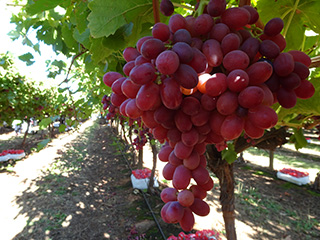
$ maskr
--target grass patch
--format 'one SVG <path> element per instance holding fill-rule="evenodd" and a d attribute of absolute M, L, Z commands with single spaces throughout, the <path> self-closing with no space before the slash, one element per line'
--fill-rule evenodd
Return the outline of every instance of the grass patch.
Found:
<path fill-rule="evenodd" d="M 270 173 L 266 172 L 267 171 L 258 170 L 254 172 L 253 173 L 253 174 L 261 176 L 265 176 L 275 178 L 275 176 Z"/>
<path fill-rule="evenodd" d="M 246 170 L 251 170 L 253 168 L 249 166 L 242 166 L 241 169 Z"/>
<path fill-rule="evenodd" d="M 291 229 L 298 233 L 302 232 L 306 234 L 314 234 L 315 229 L 319 226 L 320 222 L 315 218 L 298 211 L 287 206 L 281 204 L 277 201 L 267 196 L 262 196 L 259 190 L 255 188 L 251 187 L 244 186 L 244 183 L 239 182 L 236 189 L 235 193 L 241 205 L 244 205 L 244 210 L 246 215 L 250 216 L 257 225 L 265 223 L 267 219 L 268 220 Z M 291 183 L 286 183 L 281 186 L 287 188 L 293 188 L 298 187 Z"/>

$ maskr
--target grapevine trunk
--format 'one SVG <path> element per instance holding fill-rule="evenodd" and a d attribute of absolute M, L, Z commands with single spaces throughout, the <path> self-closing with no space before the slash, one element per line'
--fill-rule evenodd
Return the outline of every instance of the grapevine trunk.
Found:
<path fill-rule="evenodd" d="M 207 145 L 207 156 L 208 166 L 210 170 L 214 173 L 219 180 L 220 190 L 220 201 L 222 208 L 223 216 L 225 224 L 226 235 L 228 240 L 236 240 L 237 238 L 235 226 L 235 209 L 234 200 L 235 202 L 234 189 L 235 183 L 233 171 L 233 164 L 229 164 L 226 160 L 222 159 L 221 151 L 220 153 L 213 145 Z"/>

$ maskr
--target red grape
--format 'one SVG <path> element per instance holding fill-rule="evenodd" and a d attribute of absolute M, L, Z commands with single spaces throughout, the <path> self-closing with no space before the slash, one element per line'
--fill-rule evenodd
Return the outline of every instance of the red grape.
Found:
<path fill-rule="evenodd" d="M 173 34 L 172 41 L 174 44 L 179 42 L 183 42 L 189 45 L 191 44 L 191 41 L 192 43 L 190 32 L 189 34 L 188 30 L 184 29 L 179 29 Z"/>
<path fill-rule="evenodd" d="M 238 138 L 241 134 L 243 130 L 244 125 L 244 121 L 243 118 L 240 117 L 235 114 L 233 114 L 226 117 L 222 125 L 221 126 L 221 133 L 222 137 L 226 140 L 232 140 Z"/>
<path fill-rule="evenodd" d="M 201 166 L 200 166 L 195 169 L 191 171 L 193 179 L 195 180 L 198 185 L 205 184 L 209 179 L 210 178 L 207 169 Z"/>
<path fill-rule="evenodd" d="M 177 142 L 174 148 L 174 152 L 176 156 L 177 157 L 181 159 L 184 159 L 189 157 L 193 149 L 192 147 L 187 147 L 189 146 L 184 145 L 182 141 Z"/>
<path fill-rule="evenodd" d="M 174 117 L 174 121 L 176 126 L 179 131 L 184 132 L 190 131 L 192 128 L 192 123 L 189 115 L 185 114 L 183 111 L 179 110 L 175 115 Z"/>
<path fill-rule="evenodd" d="M 160 40 L 155 38 L 151 38 L 151 39 L 146 40 L 142 45 L 140 50 L 142 55 L 147 59 L 155 59 L 161 52 L 165 50 L 165 48 L 164 43 Z"/>
<path fill-rule="evenodd" d="M 108 71 L 105 75 L 104 73 L 103 80 L 104 84 L 110 87 L 112 86 L 113 82 L 122 77 L 123 77 L 120 73 L 111 71 L 109 73 Z"/>
<path fill-rule="evenodd" d="M 223 60 L 223 66 L 229 71 L 231 71 L 237 69 L 243 69 L 243 70 L 247 68 L 250 62 L 250 60 L 247 54 L 244 52 L 240 50 L 235 50 L 226 54 Z"/>
<path fill-rule="evenodd" d="M 162 14 L 166 16 L 170 16 L 172 15 L 174 11 L 174 7 L 171 1 L 169 0 L 162 0 L 160 4 L 160 10 Z"/>
<path fill-rule="evenodd" d="M 189 89 L 191 89 L 197 86 L 198 82 L 198 76 L 195 70 L 190 66 L 186 64 L 180 64 L 180 65 L 177 70 L 173 75 L 177 82 L 183 87 Z"/>
<path fill-rule="evenodd" d="M 194 150 L 193 150 L 189 157 L 184 159 L 183 160 L 183 165 L 190 170 L 194 170 L 195 169 L 199 166 L 200 162 L 200 156 L 198 152 Z"/>
<path fill-rule="evenodd" d="M 173 178 L 174 173 L 176 168 L 176 166 L 169 163 L 167 163 L 164 167 L 162 173 L 163 177 L 167 180 L 172 180 Z"/>
<path fill-rule="evenodd" d="M 140 88 L 140 86 L 134 83 L 131 79 L 128 78 L 122 83 L 121 88 L 122 92 L 126 97 L 131 98 L 135 98 Z"/>
<path fill-rule="evenodd" d="M 259 15 L 256 9 L 253 7 L 249 5 L 245 5 L 241 7 L 245 8 L 250 14 L 250 19 L 248 23 L 249 24 L 251 25 L 252 24 L 256 23 L 258 20 L 259 19 Z"/>
<path fill-rule="evenodd" d="M 248 86 L 249 82 L 249 78 L 248 74 L 244 71 L 240 69 L 236 69 L 236 70 L 231 71 L 228 75 L 226 79 L 227 85 L 229 89 L 230 90 L 234 92 L 239 92 L 243 90 Z"/>
<path fill-rule="evenodd" d="M 139 85 L 141 85 L 149 83 L 155 80 L 156 78 L 155 69 L 152 65 L 151 63 L 144 63 L 144 64 L 136 66 L 131 70 L 129 76 L 131 80 L 135 83 Z"/>
<path fill-rule="evenodd" d="M 277 99 L 280 105 L 285 108 L 291 108 L 295 106 L 296 105 L 297 97 L 294 91 L 295 90 L 289 90 L 284 88 L 280 88 L 277 92 Z"/>
<path fill-rule="evenodd" d="M 202 188 L 198 185 L 191 185 L 191 187 L 189 188 L 192 192 L 195 198 L 204 199 L 207 195 L 207 191 Z"/>
<path fill-rule="evenodd" d="M 260 87 L 254 86 L 250 86 L 241 91 L 238 97 L 238 101 L 241 106 L 245 108 L 253 108 L 261 104 L 264 99 L 264 92 Z"/>
<path fill-rule="evenodd" d="M 189 208 L 185 208 L 183 217 L 182 218 L 179 222 L 180 225 L 183 230 L 187 232 L 191 231 L 194 225 L 195 221 L 194 216 L 192 212 Z"/>
<path fill-rule="evenodd" d="M 158 85 L 152 82 L 151 83 L 144 85 L 140 88 L 136 96 L 136 103 L 139 108 L 140 109 L 144 111 L 152 110 L 155 106 L 157 106 L 159 99 L 160 101 L 159 94 L 160 90 Z"/>
<path fill-rule="evenodd" d="M 126 61 L 129 62 L 135 60 L 140 54 L 137 50 L 136 48 L 131 47 L 127 47 L 123 52 L 123 56 Z"/>
<path fill-rule="evenodd" d="M 273 70 L 271 64 L 270 64 L 266 62 L 257 62 L 253 64 L 246 70 L 246 71 L 249 77 L 249 85 L 258 85 L 267 81 L 272 74 Z"/>
<path fill-rule="evenodd" d="M 192 192 L 188 190 L 181 190 L 183 191 L 179 192 L 177 197 L 178 201 L 180 204 L 181 205 L 185 207 L 188 207 L 192 205 L 194 201 L 194 196 Z"/>
<path fill-rule="evenodd" d="M 221 15 L 225 10 L 226 6 L 226 0 L 210 0 L 207 6 L 207 10 L 209 14 L 213 17 L 217 17 Z"/>
<path fill-rule="evenodd" d="M 169 156 L 170 154 L 173 150 L 174 149 L 169 146 L 165 146 L 161 148 L 158 154 L 159 161 L 160 159 L 163 162 L 168 162 L 169 160 Z"/>
<path fill-rule="evenodd" d="M 190 96 L 189 97 L 185 97 L 182 101 L 181 106 L 181 110 L 186 114 L 191 116 L 196 114 L 198 113 L 200 108 L 200 104 L 199 100 L 194 97 Z"/>
<path fill-rule="evenodd" d="M 251 37 L 247 39 L 241 44 L 240 50 L 241 50 L 246 53 L 251 61 L 252 61 L 257 54 L 259 50 L 260 43 L 258 39 Z"/>
<path fill-rule="evenodd" d="M 180 205 L 178 201 L 172 201 L 170 205 L 168 207 L 166 211 L 166 219 L 171 223 L 175 223 L 181 220 L 184 214 L 184 208 Z"/>
<path fill-rule="evenodd" d="M 312 83 L 307 80 L 302 80 L 300 86 L 298 88 L 294 89 L 296 96 L 301 99 L 306 99 L 310 98 L 314 95 L 315 91 L 315 89 Z"/>
<path fill-rule="evenodd" d="M 192 60 L 188 62 L 188 66 L 189 64 L 197 73 L 201 73 L 205 71 L 208 65 L 208 62 L 206 57 L 200 50 L 196 48 L 192 48 L 193 56 Z"/>
<path fill-rule="evenodd" d="M 144 111 L 141 117 L 142 117 L 142 120 L 145 125 L 150 128 L 154 128 L 159 125 L 154 119 L 154 111 Z"/>
<path fill-rule="evenodd" d="M 202 47 L 202 51 L 203 53 L 206 57 L 209 65 L 213 67 L 219 66 L 222 62 L 223 58 L 223 55 L 220 44 L 217 40 L 212 39 L 208 39 L 210 40 L 205 41 Z"/>
<path fill-rule="evenodd" d="M 194 31 L 199 35 L 203 35 L 208 34 L 211 30 L 214 24 L 214 21 L 212 17 L 208 14 L 205 13 L 200 15 L 195 19 L 194 24 Z"/>
<path fill-rule="evenodd" d="M 264 40 L 260 45 L 259 51 L 261 54 L 262 55 L 269 59 L 275 59 L 280 53 L 280 49 L 278 45 L 272 41 L 270 40 Z"/>
<path fill-rule="evenodd" d="M 286 76 L 293 72 L 294 68 L 294 59 L 292 55 L 288 53 L 281 53 L 274 61 L 274 72 L 280 76 Z"/>
<path fill-rule="evenodd" d="M 180 87 L 176 80 L 173 78 L 166 78 L 162 83 L 160 86 L 160 94 L 162 102 L 167 108 L 171 109 L 175 109 L 179 108 L 182 101 L 182 94 L 180 91 Z"/>
<path fill-rule="evenodd" d="M 193 146 L 197 143 L 199 139 L 199 135 L 197 130 L 194 128 L 193 127 L 190 131 L 184 132 L 181 134 L 181 139 L 183 143 L 187 146 Z"/>
<path fill-rule="evenodd" d="M 155 24 L 152 29 L 152 33 L 153 37 L 158 39 L 164 42 L 165 42 L 169 39 L 170 35 L 170 31 L 169 26 L 163 23 L 159 22 Z"/>
<path fill-rule="evenodd" d="M 178 56 L 181 63 L 188 63 L 193 59 L 194 53 L 191 46 L 188 44 L 184 42 L 178 42 L 174 44 L 172 48 L 172 52 L 173 50 L 177 55 Z"/>
<path fill-rule="evenodd" d="M 191 210 L 196 214 L 200 216 L 207 216 L 209 214 L 210 210 L 210 208 L 208 204 L 202 200 L 198 198 L 196 198 L 195 197 L 194 202 L 190 207 Z"/>
<path fill-rule="evenodd" d="M 296 50 L 292 50 L 288 52 L 289 54 L 293 56 L 294 61 L 299 62 L 303 64 L 307 67 L 309 67 L 311 63 L 311 60 L 309 56 L 303 52 Z"/>
<path fill-rule="evenodd" d="M 238 107 L 238 95 L 235 93 L 230 91 L 226 91 L 218 98 L 216 107 L 219 113 L 223 115 L 229 115 L 235 112 L 235 111 Z"/>
<path fill-rule="evenodd" d="M 159 54 L 159 55 L 156 59 L 156 66 L 159 72 L 165 75 L 169 75 L 175 73 L 178 68 L 180 63 L 178 55 L 173 51 L 169 50 L 166 50 Z"/>
<path fill-rule="evenodd" d="M 136 103 L 136 99 L 131 99 L 127 104 L 125 110 L 127 116 L 133 119 L 140 117 L 142 115 L 142 111 L 137 107 Z"/>
<path fill-rule="evenodd" d="M 174 33 L 178 30 L 181 29 L 185 29 L 187 25 L 187 23 L 184 17 L 179 14 L 175 14 L 171 16 L 169 20 L 169 24 L 168 25 L 171 32 Z"/>
<path fill-rule="evenodd" d="M 169 155 L 168 159 L 170 164 L 177 166 L 181 165 L 183 164 L 183 160 L 177 157 L 176 156 L 174 153 L 174 151 L 172 151 Z"/>
<path fill-rule="evenodd" d="M 178 166 L 177 166 L 174 172 L 172 183 L 175 188 L 178 189 L 186 189 L 190 182 L 191 176 L 191 171 L 184 166 L 182 165 Z"/>
<path fill-rule="evenodd" d="M 174 188 L 167 188 L 163 189 L 160 195 L 162 201 L 165 203 L 172 201 L 177 201 L 177 197 L 178 191 Z"/>
<path fill-rule="evenodd" d="M 209 34 L 210 39 L 212 39 L 216 40 L 221 43 L 222 39 L 229 33 L 230 33 L 230 29 L 229 28 L 226 24 L 222 23 L 217 23 L 219 24 L 214 25 L 211 30 Z"/>
<path fill-rule="evenodd" d="M 223 53 L 223 55 L 225 55 L 230 52 L 239 48 L 240 44 L 240 39 L 238 35 L 234 33 L 228 33 L 222 40 L 221 45 L 221 49 Z"/>
<path fill-rule="evenodd" d="M 203 94 L 201 98 L 201 106 L 202 106 L 204 110 L 209 111 L 211 111 L 215 109 L 216 107 L 217 98 L 215 97 L 210 96 L 207 94 Z"/>
<path fill-rule="evenodd" d="M 278 119 L 278 117 L 276 113 L 272 108 L 262 105 L 252 109 L 249 109 L 248 116 L 248 121 L 252 122 L 256 127 L 265 129 L 272 128 L 277 123 Z"/>
<path fill-rule="evenodd" d="M 123 94 L 121 88 L 122 83 L 127 79 L 124 77 L 122 77 L 113 82 L 112 87 L 111 85 L 111 89 L 114 93 L 119 94 Z"/>
<path fill-rule="evenodd" d="M 233 7 L 235 8 L 230 8 L 225 10 L 222 14 L 221 17 L 222 23 L 226 24 L 230 29 L 233 29 L 238 30 L 242 27 L 249 23 L 250 17 L 250 13 L 245 8 L 237 7 Z"/>
<path fill-rule="evenodd" d="M 280 18 L 274 18 L 270 20 L 269 20 L 265 26 L 264 29 L 264 33 L 269 36 L 275 36 L 281 32 L 284 26 L 283 20 Z"/>

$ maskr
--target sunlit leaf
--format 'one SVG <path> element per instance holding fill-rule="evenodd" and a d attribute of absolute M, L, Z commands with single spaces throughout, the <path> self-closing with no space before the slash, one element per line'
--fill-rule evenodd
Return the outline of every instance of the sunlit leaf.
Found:
<path fill-rule="evenodd" d="M 89 3 L 89 7 L 91 11 L 88 17 L 89 22 L 88 26 L 90 29 L 91 35 L 96 38 L 103 37 L 107 37 L 110 35 L 115 33 L 117 29 L 128 23 L 133 20 L 138 16 L 145 13 L 147 11 L 152 7 L 152 0 L 134 0 L 130 1 L 122 0 L 118 0 L 115 5 L 115 1 L 94 0 Z"/>
<path fill-rule="evenodd" d="M 18 58 L 23 61 L 26 62 L 27 67 L 28 66 L 32 65 L 35 61 L 32 61 L 32 60 L 34 57 L 30 52 L 19 56 Z"/>

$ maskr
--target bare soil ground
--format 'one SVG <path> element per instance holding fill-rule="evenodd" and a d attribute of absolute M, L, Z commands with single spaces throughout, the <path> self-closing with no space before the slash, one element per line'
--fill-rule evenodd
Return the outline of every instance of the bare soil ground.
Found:
<path fill-rule="evenodd" d="M 25 150 L 28 156 L 19 161 L 3 164 L 0 176 L 0 226 L 1 240 L 19 239 L 58 239 L 163 239 L 142 194 L 132 189 L 130 178 L 131 173 L 125 158 L 132 164 L 132 153 L 120 151 L 126 149 L 125 145 L 118 141 L 111 128 L 105 125 L 90 120 L 83 124 L 78 132 L 60 134 L 44 149 L 39 152 L 31 152 L 37 141 L 41 141 L 41 136 L 31 136 L 28 140 Z M 320 194 L 313 191 L 308 187 L 298 187 L 275 178 L 275 173 L 248 162 L 235 164 L 236 188 L 236 203 L 237 219 L 236 223 L 238 239 L 320 239 Z M 223 234 L 221 238 L 225 240 L 222 216 L 219 203 L 219 188 L 218 184 L 208 195 L 207 199 L 210 203 L 211 213 L 206 217 L 197 217 L 195 228 L 200 229 L 215 229 Z M 160 190 L 156 190 L 154 194 L 146 194 L 149 203 L 160 224 L 165 236 L 176 235 L 181 231 L 176 225 L 165 224 L 160 218 L 160 212 L 162 205 L 159 195 Z M 8 133 L 3 133 L 0 138 L 0 150 L 19 148 L 20 139 L 5 140 Z M 149 164 L 149 156 L 146 148 L 145 162 Z M 165 186 L 159 175 L 160 189 Z M 158 172 L 161 172 L 162 163 L 158 163 Z"/>

